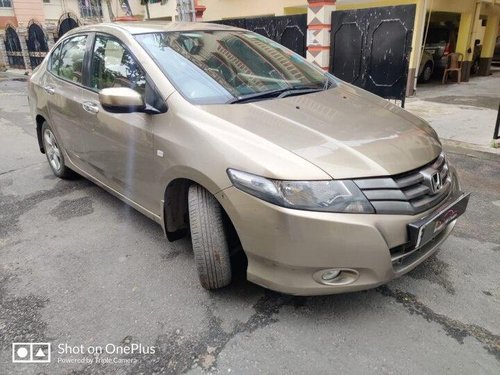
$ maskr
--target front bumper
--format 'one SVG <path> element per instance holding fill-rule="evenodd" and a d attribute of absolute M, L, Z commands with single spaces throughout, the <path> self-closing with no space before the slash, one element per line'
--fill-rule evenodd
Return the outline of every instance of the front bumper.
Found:
<path fill-rule="evenodd" d="M 237 231 L 248 260 L 247 276 L 248 280 L 270 289 L 293 295 L 324 295 L 362 290 L 376 287 L 404 274 L 414 268 L 434 253 L 451 232 L 456 221 L 452 222 L 431 241 L 407 257 L 400 257 L 401 250 L 408 241 L 407 225 L 434 212 L 442 206 L 444 202 L 430 210 L 417 215 L 347 214 L 316 212 L 289 209 L 270 204 L 241 191 L 233 186 L 218 193 L 217 198 L 226 211 Z M 336 285 L 324 285 L 312 277 L 320 271 L 332 268 L 355 270 L 356 278 L 352 282 Z M 455 176 L 450 194 L 460 191 Z"/>

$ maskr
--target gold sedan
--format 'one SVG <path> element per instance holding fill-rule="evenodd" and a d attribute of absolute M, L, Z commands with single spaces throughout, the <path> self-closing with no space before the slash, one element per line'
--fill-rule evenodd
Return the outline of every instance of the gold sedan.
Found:
<path fill-rule="evenodd" d="M 455 169 L 449 165 L 435 131 L 423 120 L 382 99 L 335 78 L 284 47 L 260 35 L 240 29 L 210 24 L 115 23 L 80 27 L 64 35 L 33 74 L 29 84 L 30 103 L 41 151 L 46 154 L 54 174 L 65 179 L 77 171 L 161 225 L 171 242 L 190 233 L 201 285 L 210 290 L 230 284 L 232 249 L 242 249 L 247 259 L 247 279 L 270 289 L 301 295 L 329 294 L 372 288 L 408 272 L 433 254 L 450 233 L 458 217 L 465 211 L 469 195 L 461 193 Z"/>

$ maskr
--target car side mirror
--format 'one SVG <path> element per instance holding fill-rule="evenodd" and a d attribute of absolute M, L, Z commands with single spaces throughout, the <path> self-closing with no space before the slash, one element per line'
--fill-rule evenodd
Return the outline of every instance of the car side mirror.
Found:
<path fill-rule="evenodd" d="M 111 88 L 102 89 L 99 93 L 99 100 L 102 107 L 109 112 L 120 113 L 145 112 L 146 106 L 143 97 L 136 91 L 132 89 L 124 87 L 115 87 Z"/>

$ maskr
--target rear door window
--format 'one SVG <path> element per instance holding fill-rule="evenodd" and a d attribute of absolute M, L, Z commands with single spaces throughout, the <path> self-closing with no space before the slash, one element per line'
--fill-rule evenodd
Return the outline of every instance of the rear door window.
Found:
<path fill-rule="evenodd" d="M 57 47 L 52 54 L 48 69 L 54 74 L 64 79 L 78 83 L 82 83 L 83 65 L 87 41 L 87 35 L 78 35 L 67 40 L 60 46 Z"/>

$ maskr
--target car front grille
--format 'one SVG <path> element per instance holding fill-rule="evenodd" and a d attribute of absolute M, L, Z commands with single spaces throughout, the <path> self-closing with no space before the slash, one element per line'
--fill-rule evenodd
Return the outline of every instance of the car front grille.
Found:
<path fill-rule="evenodd" d="M 436 249 L 437 245 L 443 241 L 446 237 L 448 232 L 450 231 L 444 230 L 435 237 L 423 246 L 419 248 L 412 248 L 408 246 L 408 244 L 401 245 L 394 248 L 390 249 L 392 265 L 395 272 L 400 272 L 405 268 L 413 264 L 419 260 L 423 257 L 430 251 Z"/>
<path fill-rule="evenodd" d="M 371 203 L 378 214 L 408 214 L 413 215 L 427 210 L 437 205 L 449 195 L 452 185 L 452 181 L 445 155 L 441 153 L 436 160 L 416 170 L 391 177 L 379 178 L 356 179 L 354 181 Z"/>

